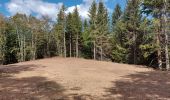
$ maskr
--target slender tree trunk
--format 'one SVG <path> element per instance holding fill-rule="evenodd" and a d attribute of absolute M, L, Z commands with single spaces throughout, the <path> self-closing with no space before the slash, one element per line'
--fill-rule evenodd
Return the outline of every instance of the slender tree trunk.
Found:
<path fill-rule="evenodd" d="M 101 51 L 101 55 L 100 53 L 101 57 L 101 61 L 103 61 L 103 51 L 102 46 L 100 47 Z"/>
<path fill-rule="evenodd" d="M 26 38 L 24 34 L 23 36 L 23 40 L 24 38 L 23 43 L 23 61 L 27 60 L 26 59 Z"/>
<path fill-rule="evenodd" d="M 159 47 L 158 46 L 157 52 L 158 60 L 157 58 L 158 62 L 158 66 L 161 71 L 162 69 L 162 59 L 160 58 L 162 58 L 161 54 L 160 41 L 160 36 L 159 38 L 160 35 L 158 30 L 156 42 Z"/>
<path fill-rule="evenodd" d="M 60 45 L 58 40 L 56 40 L 57 42 L 57 55 L 60 56 Z"/>
<path fill-rule="evenodd" d="M 22 54 L 21 41 L 21 37 L 19 33 L 18 27 L 16 25 L 16 31 L 18 39 L 19 49 L 19 56 L 18 54 L 19 58 L 19 62 L 23 61 L 22 60 Z"/>
<path fill-rule="evenodd" d="M 78 59 L 79 55 L 79 51 L 78 44 L 79 46 L 78 39 L 79 41 L 78 37 L 78 33 L 77 32 L 76 41 L 76 56 Z"/>
<path fill-rule="evenodd" d="M 61 44 L 60 45 L 60 54 L 63 58 L 63 48 Z"/>
<path fill-rule="evenodd" d="M 165 22 L 164 25 L 165 39 L 165 47 L 166 61 L 166 69 L 169 70 L 170 68 L 169 62 L 169 58 L 168 45 L 168 37 L 167 30 L 168 32 L 167 21 L 167 11 L 166 13 L 167 7 L 167 0 L 164 0 L 164 12 L 163 10 L 164 22 Z"/>
<path fill-rule="evenodd" d="M 36 56 L 35 58 L 36 52 L 36 47 L 35 38 L 33 34 L 33 31 L 32 33 L 32 60 L 35 60 Z"/>
<path fill-rule="evenodd" d="M 95 61 L 96 59 L 96 44 L 94 40 L 93 43 L 93 47 L 94 45 L 93 50 L 93 55 Z"/>
<path fill-rule="evenodd" d="M 37 57 L 36 57 L 36 53 L 37 53 L 37 43 L 36 40 L 34 41 L 34 58 L 33 59 L 35 60 Z M 36 38 L 35 38 L 36 39 Z"/>
<path fill-rule="evenodd" d="M 33 33 L 32 31 L 32 36 L 31 43 L 32 51 L 31 49 L 32 56 L 32 60 L 34 60 L 34 44 L 33 37 Z"/>
<path fill-rule="evenodd" d="M 64 55 L 65 59 L 67 55 L 66 52 L 67 52 L 66 49 L 66 42 L 65 31 L 64 32 Z"/>
<path fill-rule="evenodd" d="M 50 57 L 49 44 L 49 40 L 50 42 L 49 38 L 49 34 L 51 33 L 47 32 L 47 57 Z"/>
<path fill-rule="evenodd" d="M 134 64 L 137 64 L 137 60 L 136 49 L 136 33 L 134 31 L 133 42 L 134 42 L 133 47 L 133 51 L 134 55 L 133 53 L 134 58 L 133 56 Z"/>
<path fill-rule="evenodd" d="M 20 43 L 20 53 L 21 57 L 20 62 L 23 62 L 23 36 L 19 34 L 20 36 L 20 41 L 19 39 Z"/>
<path fill-rule="evenodd" d="M 70 42 L 69 40 L 70 44 L 69 42 L 70 46 L 70 57 L 72 57 L 72 42 L 71 38 L 72 40 L 71 36 L 71 32 L 70 35 L 70 40 L 69 38 Z"/>

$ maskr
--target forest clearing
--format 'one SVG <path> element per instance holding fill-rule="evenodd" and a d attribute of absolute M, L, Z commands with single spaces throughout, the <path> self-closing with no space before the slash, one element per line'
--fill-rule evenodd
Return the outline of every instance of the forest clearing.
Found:
<path fill-rule="evenodd" d="M 0 100 L 170 100 L 170 0 L 0 0 Z"/>
<path fill-rule="evenodd" d="M 162 100 L 166 100 L 170 99 L 170 72 L 155 71 L 152 69 L 147 68 L 143 66 L 138 66 L 106 62 L 89 60 L 72 58 L 50 58 L 48 59 L 38 60 L 9 65 L 0 67 L 0 100 L 125 100 L 123 99 L 130 100 Z"/>

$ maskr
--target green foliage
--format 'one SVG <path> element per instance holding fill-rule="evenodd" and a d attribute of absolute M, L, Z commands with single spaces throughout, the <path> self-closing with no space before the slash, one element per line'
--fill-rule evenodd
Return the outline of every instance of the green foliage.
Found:
<path fill-rule="evenodd" d="M 38 19 L 32 16 L 27 16 L 23 14 L 17 14 L 9 18 L 5 18 L 4 16 L 0 15 L 0 59 L 1 63 L 6 64 L 19 62 L 32 60 L 54 56 L 62 56 L 66 54 L 71 57 L 81 57 L 91 59 L 93 58 L 99 60 L 111 60 L 114 62 L 149 65 L 156 58 L 154 64 L 157 64 L 158 52 L 162 47 L 159 43 L 160 33 L 163 33 L 163 26 L 164 26 L 162 18 L 163 18 L 164 3 L 163 0 L 128 0 L 127 5 L 123 12 L 119 4 L 117 4 L 115 8 L 111 17 L 107 9 L 105 6 L 104 2 L 100 1 L 98 3 L 94 0 L 89 10 L 89 18 L 81 20 L 77 6 L 72 13 L 65 13 L 66 9 L 64 4 L 57 15 L 57 20 L 55 23 L 51 23 L 51 21 L 48 16 L 43 16 L 42 19 Z M 169 1 L 167 4 L 168 8 L 164 10 L 166 10 L 168 15 L 170 10 Z M 150 18 L 144 17 L 142 13 L 153 16 Z M 169 15 L 168 18 L 169 21 Z"/>
<path fill-rule="evenodd" d="M 92 51 L 92 46 L 93 48 L 92 41 L 92 37 L 90 33 L 90 29 L 88 28 L 90 28 L 86 19 L 85 19 L 84 23 L 83 27 L 84 26 L 83 30 L 84 30 L 82 33 L 81 37 L 82 45 L 82 57 L 87 58 L 91 58 L 92 60 L 92 55 L 93 55 L 91 51 Z"/>
<path fill-rule="evenodd" d="M 117 62 L 126 63 L 127 61 L 127 55 L 128 51 L 127 46 L 128 38 L 127 40 L 126 28 L 125 23 L 122 22 L 124 21 L 118 21 L 115 26 L 114 29 L 111 44 L 112 42 L 112 55 L 111 57 L 113 61 Z"/>
<path fill-rule="evenodd" d="M 156 17 L 156 16 L 160 16 L 161 12 L 160 14 L 162 7 L 163 9 L 164 4 L 164 0 L 144 0 L 142 6 L 143 4 L 143 8 L 142 12 L 147 14 L 147 15 L 151 14 Z"/>
<path fill-rule="evenodd" d="M 66 9 L 64 5 L 63 5 L 58 14 L 56 26 L 55 24 L 55 39 L 57 47 L 57 55 L 61 55 L 59 56 L 63 55 L 64 51 L 63 48 L 64 50 L 64 44 L 63 43 L 65 36 L 65 28 L 66 24 L 65 26 L 66 22 L 66 18 L 65 11 Z"/>
<path fill-rule="evenodd" d="M 122 14 L 121 8 L 119 4 L 117 4 L 112 15 L 112 23 L 113 29 L 112 27 L 113 31 L 116 24 L 117 20 L 118 22 Z"/>

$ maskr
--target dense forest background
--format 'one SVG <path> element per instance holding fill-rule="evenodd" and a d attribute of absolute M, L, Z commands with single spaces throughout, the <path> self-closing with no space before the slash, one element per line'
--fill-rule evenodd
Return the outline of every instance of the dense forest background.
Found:
<path fill-rule="evenodd" d="M 0 14 L 0 58 L 1 64 L 8 64 L 32 60 L 56 56 L 69 57 L 77 57 L 97 60 L 110 61 L 121 63 L 124 63 L 150 66 L 156 68 L 169 70 L 169 39 L 170 29 L 169 31 L 170 25 L 169 21 L 170 19 L 170 0 L 127 0 L 127 4 L 125 9 L 122 9 L 118 3 L 114 10 L 111 17 L 105 5 L 102 1 L 98 2 L 94 1 L 89 9 L 89 19 L 81 19 L 77 7 L 75 7 L 74 12 L 66 14 L 65 12 L 67 8 L 63 5 L 58 14 L 57 20 L 54 24 L 48 16 L 43 16 L 40 20 L 33 16 L 27 16 L 23 14 L 17 14 L 8 18 Z"/>

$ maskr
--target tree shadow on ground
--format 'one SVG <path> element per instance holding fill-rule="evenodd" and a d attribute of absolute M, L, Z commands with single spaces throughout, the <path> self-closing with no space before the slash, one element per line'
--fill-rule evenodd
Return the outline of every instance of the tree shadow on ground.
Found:
<path fill-rule="evenodd" d="M 0 75 L 2 75 L 7 74 L 5 75 L 17 74 L 23 71 L 32 71 L 37 68 L 42 67 L 46 67 L 44 66 L 40 66 L 32 64 L 28 64 L 30 65 L 10 65 L 4 66 L 0 66 Z"/>
<path fill-rule="evenodd" d="M 13 74 L 17 74 L 23 71 L 32 71 L 38 67 L 44 67 L 46 66 L 28 65 L 10 65 L 8 66 L 0 66 L 0 100 L 87 100 L 87 98 L 90 98 L 90 100 L 93 100 L 92 96 L 88 95 L 72 94 L 66 94 L 65 91 L 69 90 L 67 89 L 66 89 L 61 85 L 58 83 L 54 81 L 50 81 L 45 77 L 38 76 L 34 77 L 19 78 L 13 77 Z M 78 86 L 74 89 L 79 90 Z"/>
<path fill-rule="evenodd" d="M 36 68 L 38 67 L 42 67 L 44 66 L 30 65 L 20 65 L 22 66 L 14 65 L 10 65 L 6 66 L 1 66 L 0 69 L 0 100 L 42 100 L 57 100 L 62 98 L 63 99 L 65 98 L 65 94 L 64 96 L 63 92 L 65 89 L 59 84 L 55 82 L 51 81 L 50 82 L 47 78 L 38 76 L 36 77 L 19 78 L 13 77 L 13 74 L 17 74 L 23 71 L 32 71 Z"/>
<path fill-rule="evenodd" d="M 124 79 L 114 82 L 113 83 L 113 87 L 108 89 L 106 89 L 106 92 L 109 94 L 104 96 L 108 98 L 114 98 L 122 100 L 165 100 L 170 99 L 170 72 L 156 71 L 152 71 L 150 72 L 143 72 L 135 74 L 129 75 L 122 78 Z"/>
<path fill-rule="evenodd" d="M 60 85 L 55 82 L 51 81 L 48 81 L 46 78 L 42 77 L 31 77 L 27 78 L 15 79 L 9 77 L 4 79 L 2 77 L 0 80 L 1 84 L 0 93 L 0 100 L 41 100 L 39 99 L 47 100 L 64 98 L 64 94 L 62 94 L 64 90 Z"/>

